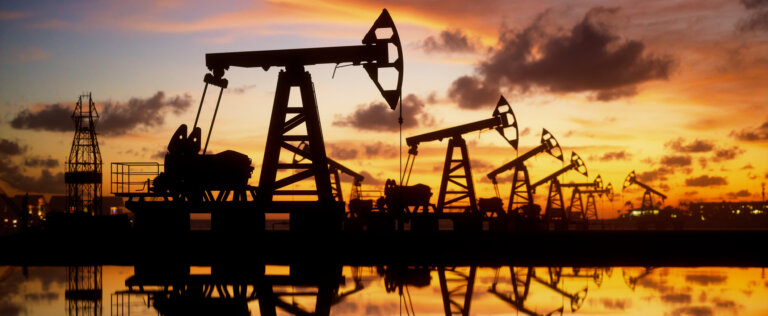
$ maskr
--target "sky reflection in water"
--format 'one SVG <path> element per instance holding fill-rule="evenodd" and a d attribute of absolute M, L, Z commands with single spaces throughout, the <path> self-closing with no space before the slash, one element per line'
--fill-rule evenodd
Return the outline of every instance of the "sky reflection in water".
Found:
<path fill-rule="evenodd" d="M 711 267 L 689 268 L 580 268 L 575 275 L 573 268 L 562 268 L 559 281 L 553 287 L 548 268 L 535 268 L 526 298 L 515 304 L 509 266 L 498 270 L 493 268 L 477 268 L 470 309 L 471 315 L 524 315 L 528 312 L 558 315 L 561 308 L 564 314 L 590 315 L 768 315 L 768 281 L 764 268 L 727 268 Z M 340 286 L 338 293 L 351 293 L 331 308 L 331 315 L 396 315 L 407 315 L 406 308 L 412 308 L 416 315 L 444 315 L 439 275 L 435 269 L 429 272 L 430 286 L 420 286 L 413 284 L 403 287 L 403 292 L 411 296 L 403 305 L 396 284 L 386 285 L 383 269 L 361 267 L 358 271 L 363 289 L 355 292 L 352 267 L 343 267 L 345 283 Z M 29 268 L 26 278 L 21 267 L 0 267 L 0 315 L 67 315 L 68 302 L 65 298 L 67 275 L 65 267 Z M 115 292 L 127 289 L 124 281 L 135 273 L 133 267 L 105 266 L 103 272 L 101 315 L 116 315 L 117 309 L 109 303 Z M 132 295 L 130 301 L 130 315 L 157 315 L 157 311 L 146 305 L 146 295 Z M 450 281 L 460 274 L 469 275 L 469 268 L 457 268 L 458 273 L 446 272 L 448 288 L 460 288 L 457 298 L 465 292 L 461 281 Z M 283 298 L 292 304 L 297 303 L 311 311 L 315 303 L 315 297 Z M 557 292 L 586 295 L 582 304 L 572 304 L 570 299 Z M 520 283 L 519 292 L 522 298 L 524 280 L 527 275 L 527 268 L 515 268 Z M 250 300 L 247 306 L 252 315 L 259 315 L 259 300 Z M 275 290 L 301 291 L 307 288 L 289 286 L 275 287 Z M 207 274 L 211 270 L 204 268 L 192 268 L 191 274 Z M 286 272 L 285 268 L 269 267 L 266 272 L 278 274 Z M 504 302 L 499 296 L 507 296 L 511 302 Z M 495 284 L 497 296 L 489 291 Z M 288 315 L 285 311 L 278 310 L 278 315 Z M 422 274 L 421 284 L 425 281 L 426 274 Z"/>

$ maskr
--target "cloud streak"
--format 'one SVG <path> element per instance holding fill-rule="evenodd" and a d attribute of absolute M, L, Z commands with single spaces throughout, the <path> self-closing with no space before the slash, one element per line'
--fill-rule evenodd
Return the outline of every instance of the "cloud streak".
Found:
<path fill-rule="evenodd" d="M 680 137 L 680 138 L 670 141 L 665 144 L 665 147 L 670 148 L 675 151 L 681 153 L 699 153 L 712 151 L 715 147 L 714 144 L 710 141 L 696 139 L 686 144 L 684 138 Z"/>
<path fill-rule="evenodd" d="M 100 134 L 111 136 L 118 136 L 141 130 L 146 130 L 164 124 L 165 116 L 171 113 L 177 115 L 189 108 L 192 102 L 191 96 L 185 95 L 166 97 L 164 92 L 160 91 L 148 98 L 131 98 L 126 102 L 106 102 L 100 112 L 100 118 L 95 127 Z M 71 117 L 74 106 L 70 104 L 57 103 L 55 104 L 45 105 L 40 109 L 33 110 L 27 109 L 20 111 L 11 121 L 11 126 L 16 129 L 22 129 L 42 131 L 65 132 L 70 132 L 75 129 Z"/>
<path fill-rule="evenodd" d="M 695 187 L 701 187 L 716 186 L 727 185 L 727 181 L 725 177 L 716 176 L 700 175 L 702 176 L 685 179 L 686 186 Z"/>
<path fill-rule="evenodd" d="M 392 132 L 398 131 L 399 127 L 398 123 L 399 111 L 392 111 L 388 105 L 378 101 L 365 105 L 359 105 L 354 113 L 344 116 L 337 116 L 333 124 L 334 126 L 349 127 L 359 130 L 371 131 Z M 426 106 L 423 100 L 413 94 L 409 94 L 404 98 L 402 103 L 403 123 L 403 129 L 427 126 L 431 126 L 435 124 L 435 120 L 433 116 L 426 111 Z"/>
<path fill-rule="evenodd" d="M 436 36 L 430 36 L 420 43 L 420 47 L 427 53 L 436 53 L 440 52 L 455 53 L 472 53 L 478 51 L 480 46 L 479 41 L 474 39 L 470 39 L 461 29 L 453 29 L 451 30 L 443 30 Z"/>

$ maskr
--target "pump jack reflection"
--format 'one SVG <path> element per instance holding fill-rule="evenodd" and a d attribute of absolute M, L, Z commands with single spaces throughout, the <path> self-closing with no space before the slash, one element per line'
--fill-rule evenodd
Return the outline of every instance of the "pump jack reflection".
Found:
<path fill-rule="evenodd" d="M 257 300 L 260 315 L 277 315 L 278 311 L 293 315 L 330 315 L 333 306 L 342 302 L 349 296 L 364 290 L 361 268 L 351 267 L 351 279 L 354 284 L 348 285 L 340 265 L 291 265 L 289 274 L 271 275 L 264 265 L 248 266 L 212 266 L 210 274 L 191 274 L 189 265 L 166 266 L 160 267 L 154 265 L 150 267 L 136 266 L 134 275 L 126 280 L 127 289 L 113 293 L 113 302 L 126 302 L 125 298 L 115 300 L 115 296 L 143 295 L 148 307 L 153 307 L 161 315 L 252 315 L 247 303 Z M 411 266 L 379 266 L 376 273 L 384 279 L 385 288 L 388 293 L 397 292 L 407 315 L 415 315 L 416 309 L 410 296 L 409 287 L 425 287 L 432 284 L 432 272 L 437 274 L 445 315 L 469 315 L 477 271 L 477 267 Z M 488 291 L 520 312 L 529 315 L 545 315 L 562 314 L 565 309 L 564 304 L 547 313 L 540 313 L 525 305 L 532 283 L 537 283 L 569 300 L 571 312 L 578 311 L 586 299 L 588 286 L 572 294 L 564 288 L 564 279 L 592 279 L 599 288 L 605 270 L 598 268 L 573 268 L 571 273 L 564 273 L 561 267 L 539 268 L 539 275 L 534 267 L 510 267 L 511 290 L 506 286 L 500 286 L 499 269 Z M 125 307 L 112 305 L 111 315 L 128 315 Z"/>
<path fill-rule="evenodd" d="M 160 315 L 251 315 L 247 303 L 258 299 L 259 311 L 261 315 L 276 315 L 278 310 L 294 315 L 329 315 L 332 306 L 341 302 L 346 297 L 362 290 L 363 286 L 357 269 L 353 268 L 354 287 L 350 289 L 341 289 L 345 282 L 341 266 L 291 266 L 289 275 L 267 275 L 265 266 L 212 266 L 210 274 L 199 275 L 190 273 L 190 266 L 143 267 L 138 265 L 135 269 L 135 274 L 126 280 L 127 290 L 116 292 L 113 296 L 145 295 L 148 306 L 155 308 Z M 296 302 L 296 299 L 303 302 L 310 300 L 314 297 L 314 309 L 310 309 Z M 129 310 L 122 306 L 113 306 L 112 315 L 122 315 L 120 311 Z M 119 302 L 131 301 L 123 299 L 112 299 Z"/>
<path fill-rule="evenodd" d="M 545 314 L 533 310 L 526 306 L 525 303 L 530 292 L 530 288 L 532 281 L 538 283 L 560 295 L 567 299 L 570 303 L 571 312 L 575 312 L 580 309 L 586 298 L 588 291 L 588 286 L 574 293 L 567 292 L 563 287 L 561 282 L 564 278 L 579 279 L 587 278 L 592 279 L 598 287 L 602 284 L 602 275 L 607 270 L 598 268 L 585 269 L 585 271 L 579 268 L 573 268 L 573 272 L 569 274 L 563 273 L 562 267 L 551 267 L 547 268 L 547 275 L 544 277 L 537 276 L 535 267 L 519 267 L 509 266 L 512 290 L 509 294 L 499 288 L 500 274 L 500 268 L 496 270 L 496 274 L 493 282 L 488 291 L 493 294 L 498 298 L 513 307 L 518 311 L 527 315 L 552 315 L 557 314 L 562 315 L 566 307 L 561 306 Z"/>

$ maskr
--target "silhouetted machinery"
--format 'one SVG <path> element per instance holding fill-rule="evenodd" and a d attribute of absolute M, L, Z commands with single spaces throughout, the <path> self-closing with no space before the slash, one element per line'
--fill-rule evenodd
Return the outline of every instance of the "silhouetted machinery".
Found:
<path fill-rule="evenodd" d="M 622 269 L 623 274 L 623 278 L 627 286 L 633 291 L 636 289 L 637 283 L 651 274 L 652 274 L 656 267 L 645 267 L 641 273 L 637 275 L 632 275 L 628 273 L 626 268 Z"/>
<path fill-rule="evenodd" d="M 294 315 L 330 315 L 332 306 L 341 302 L 347 297 L 362 290 L 363 286 L 359 274 L 353 274 L 354 287 L 350 289 L 340 289 L 345 282 L 341 266 L 291 265 L 289 275 L 273 275 L 268 273 L 263 265 L 247 265 L 247 267 L 231 267 L 211 266 L 211 274 L 190 274 L 190 266 L 159 269 L 155 266 L 137 266 L 135 274 L 124 281 L 128 289 L 115 292 L 112 296 L 112 315 L 119 315 L 127 309 L 130 314 L 130 299 L 126 300 L 127 296 L 136 295 L 147 295 L 143 300 L 148 306 L 155 308 L 160 315 L 252 315 L 248 303 L 258 299 L 259 315 L 289 314 Z M 295 298 L 314 298 L 314 308 L 300 304 Z"/>
<path fill-rule="evenodd" d="M 568 215 L 570 220 L 582 220 L 586 221 L 588 217 L 582 196 L 582 190 L 601 190 L 603 186 L 602 176 L 598 175 L 593 182 L 573 183 L 575 182 L 561 184 L 561 188 L 571 188 L 572 192 L 570 204 L 568 208 Z M 594 201 L 594 195 L 593 197 L 593 203 Z M 587 203 L 590 203 L 588 199 Z"/>
<path fill-rule="evenodd" d="M 662 202 L 666 199 L 666 195 L 665 195 L 645 184 L 636 179 L 635 171 L 633 170 L 625 179 L 622 190 L 625 190 L 634 184 L 646 190 L 643 195 L 641 209 L 640 207 L 641 212 L 653 211 L 656 207 L 653 203 L 653 195 L 660 197 Z"/>
<path fill-rule="evenodd" d="M 244 154 L 229 150 L 214 155 L 200 154 L 201 146 L 201 127 L 194 127 L 192 133 L 187 136 L 187 127 L 184 123 L 177 129 L 169 143 L 164 162 L 165 171 L 159 174 L 153 181 L 151 190 L 160 194 L 167 194 L 175 198 L 181 199 L 192 202 L 227 200 L 230 191 L 234 193 L 233 199 L 242 201 L 246 199 L 245 192 L 253 170 L 250 159 Z M 218 196 L 213 196 L 213 191 L 219 191 Z"/>
<path fill-rule="evenodd" d="M 477 266 L 471 266 L 467 268 L 447 267 L 438 267 L 438 276 L 440 284 L 442 298 L 445 315 L 453 315 L 470 316 L 470 310 L 476 275 Z"/>
<path fill-rule="evenodd" d="M 496 269 L 496 273 L 493 282 L 488 291 L 504 302 L 512 306 L 518 311 L 524 314 L 532 316 L 547 315 L 552 315 L 558 312 L 561 316 L 564 309 L 562 306 L 546 314 L 541 314 L 525 306 L 525 303 L 528 297 L 532 279 L 535 274 L 535 267 L 519 267 L 509 266 L 512 288 L 512 294 L 507 294 L 501 291 L 498 286 L 499 280 L 500 268 Z"/>
<path fill-rule="evenodd" d="M 550 183 L 549 191 L 545 211 L 542 219 L 546 222 L 560 221 L 563 223 L 567 223 L 568 219 L 568 215 L 565 211 L 565 208 L 560 181 L 556 178 L 569 171 L 574 170 L 583 175 L 588 177 L 587 169 L 582 159 L 574 152 L 572 152 L 570 163 L 546 177 L 531 185 L 531 188 L 534 190 L 541 185 L 548 182 Z"/>
<path fill-rule="evenodd" d="M 332 176 L 331 183 L 334 198 L 338 202 L 344 202 L 343 193 L 341 186 L 341 173 L 345 174 L 353 178 L 352 189 L 350 193 L 350 201 L 357 199 L 359 202 L 362 189 L 362 181 L 364 180 L 364 176 L 352 170 L 330 158 L 327 158 L 329 171 Z M 299 165 L 310 155 L 309 144 L 303 141 L 297 148 L 289 144 L 286 144 L 286 148 L 294 153 L 293 162 L 294 165 Z M 370 206 L 367 207 L 369 212 L 373 205 L 372 201 L 369 201 Z M 358 203 L 355 207 L 367 208 L 362 205 Z M 364 211 L 363 209 L 359 209 L 360 213 Z M 350 203 L 350 211 L 353 207 Z"/>
<path fill-rule="evenodd" d="M 334 47 L 222 53 L 206 54 L 206 65 L 212 71 L 204 77 L 206 84 L 225 86 L 224 72 L 231 67 L 260 68 L 267 70 L 271 67 L 286 67 L 279 74 L 270 124 L 258 188 L 258 199 L 263 205 L 265 212 L 289 212 L 293 209 L 308 206 L 322 210 L 334 212 L 343 211 L 343 206 L 334 203 L 334 198 L 331 186 L 329 169 L 314 90 L 310 74 L 303 68 L 309 65 L 350 63 L 364 68 L 389 105 L 394 110 L 398 104 L 401 94 L 403 70 L 402 50 L 398 33 L 388 12 L 384 9 L 362 41 L 363 45 Z M 309 155 L 305 156 L 311 163 L 299 165 L 280 163 L 278 159 L 282 149 L 290 150 L 290 143 L 308 142 L 310 151 Z M 394 69 L 397 73 L 397 85 L 392 89 L 385 89 L 379 81 L 380 69 Z M 279 195 L 298 196 L 316 196 L 318 201 L 309 203 L 275 201 L 274 197 Z M 286 187 L 314 176 L 315 190 L 285 190 Z M 291 87 L 300 87 L 302 107 L 289 107 L 288 101 Z M 276 179 L 279 170 L 289 170 L 297 172 L 281 179 Z M 302 124 L 306 126 L 306 134 L 297 134 L 293 131 Z M 397 52 L 397 56 L 390 56 L 390 46 Z"/>
<path fill-rule="evenodd" d="M 570 302 L 571 311 L 575 312 L 579 310 L 585 301 L 588 292 L 588 288 L 587 286 L 575 293 L 570 293 L 566 291 L 558 285 L 562 276 L 562 268 L 549 268 L 549 280 L 546 280 L 539 277 L 534 273 L 533 280 L 541 284 L 566 298 L 568 298 Z"/>
<path fill-rule="evenodd" d="M 598 220 L 597 209 L 595 195 L 596 193 L 600 198 L 604 193 L 610 202 L 612 202 L 614 197 L 613 188 L 611 182 L 603 188 L 590 190 L 584 190 L 577 188 L 574 189 L 574 194 L 571 201 L 571 208 L 573 211 L 574 204 L 580 206 L 582 210 L 583 218 L 588 221 Z M 585 193 L 587 196 L 585 206 L 582 197 Z"/>
<path fill-rule="evenodd" d="M 393 111 L 400 101 L 403 75 L 402 48 L 397 30 L 388 12 L 384 10 L 363 38 L 362 45 L 297 49 L 219 53 L 206 54 L 206 65 L 210 72 L 204 76 L 205 85 L 195 121 L 189 134 L 186 125 L 180 126 L 171 139 L 165 159 L 165 170 L 150 183 L 148 192 L 139 193 L 118 188 L 120 195 L 129 197 L 130 210 L 147 215 L 137 216 L 137 222 L 155 223 L 154 228 L 177 222 L 182 230 L 190 212 L 211 212 L 211 228 L 222 227 L 221 231 L 242 232 L 259 226 L 265 213 L 289 213 L 291 230 L 337 229 L 341 227 L 344 205 L 339 187 L 338 172 L 352 173 L 358 190 L 362 176 L 327 158 L 319 117 L 319 112 L 311 76 L 304 66 L 323 64 L 346 64 L 363 67 Z M 223 74 L 232 67 L 257 68 L 267 70 L 272 67 L 284 67 L 279 72 L 258 187 L 249 186 L 248 181 L 253 170 L 250 159 L 246 155 L 232 151 L 226 151 L 213 155 L 206 155 L 208 144 L 221 100 L 222 93 L 229 83 Z M 209 85 L 218 86 L 220 90 L 205 144 L 201 144 L 201 130 L 198 126 L 201 111 Z M 130 171 L 113 171 L 113 185 L 122 188 L 136 183 L 114 179 L 131 178 Z M 308 162 L 286 163 L 279 161 L 281 153 L 292 153 L 300 156 Z M 289 105 L 289 97 L 292 87 L 298 87 L 301 95 L 300 105 Z M 380 75 L 392 74 L 394 86 L 382 86 Z M 164 197 L 164 203 L 145 203 L 144 197 Z M 197 207 L 198 203 L 214 202 L 216 208 Z M 119 168 L 125 167 L 129 169 L 140 164 L 118 163 Z M 192 209 L 176 201 L 194 203 Z M 306 151 L 299 148 L 301 143 L 307 143 Z M 164 212 L 168 215 L 153 215 Z M 331 181 L 332 173 L 336 181 Z"/>
<path fill-rule="evenodd" d="M 524 162 L 537 155 L 546 152 L 563 162 L 563 157 L 560 145 L 551 133 L 543 128 L 541 139 L 541 144 L 513 160 L 490 172 L 487 176 L 493 184 L 496 194 L 498 200 L 496 204 L 501 204 L 500 195 L 498 187 L 497 176 L 509 170 L 513 170 L 513 181 L 507 210 L 507 214 L 537 214 L 536 217 L 540 211 L 533 201 L 533 188 L 531 185 L 528 170 Z M 494 213 L 493 208 L 491 208 L 485 213 Z"/>
<path fill-rule="evenodd" d="M 408 183 L 418 150 L 418 146 L 423 143 L 449 138 L 443 169 L 439 194 L 436 209 L 436 213 L 442 213 L 447 211 L 477 214 L 479 213 L 466 143 L 462 136 L 467 133 L 489 129 L 495 129 L 513 148 L 517 149 L 518 139 L 517 121 L 507 100 L 501 96 L 492 114 L 491 118 L 475 122 L 427 133 L 406 138 L 406 143 L 409 147 L 409 155 L 401 179 L 401 183 Z M 510 127 L 514 128 L 514 138 L 510 139 L 505 134 L 504 130 Z M 457 151 L 459 157 L 455 158 Z"/>

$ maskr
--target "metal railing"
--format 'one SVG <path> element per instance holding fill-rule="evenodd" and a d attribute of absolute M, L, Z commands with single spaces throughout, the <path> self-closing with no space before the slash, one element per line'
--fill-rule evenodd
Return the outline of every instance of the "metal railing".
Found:
<path fill-rule="evenodd" d="M 111 165 L 111 179 L 110 190 L 112 194 L 146 194 L 151 193 L 150 189 L 153 179 L 163 171 L 163 165 L 156 162 L 113 162 Z"/>

